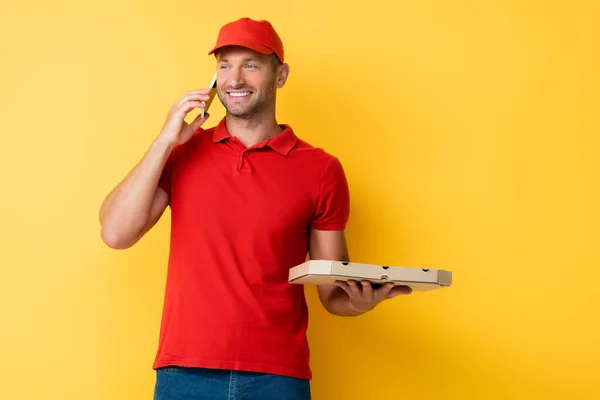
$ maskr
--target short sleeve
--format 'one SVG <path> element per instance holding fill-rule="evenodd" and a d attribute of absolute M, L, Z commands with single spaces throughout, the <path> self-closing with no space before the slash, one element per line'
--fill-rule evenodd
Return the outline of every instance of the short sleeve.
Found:
<path fill-rule="evenodd" d="M 344 230 L 348 221 L 350 212 L 350 204 L 348 183 L 342 166 L 337 158 L 332 157 L 319 179 L 315 191 L 315 209 L 310 222 L 311 228 L 319 230 Z"/>
<path fill-rule="evenodd" d="M 172 151 L 167 160 L 164 167 L 159 180 L 158 186 L 162 189 L 171 197 L 172 171 L 173 173 L 173 160 L 175 152 L 176 151 Z"/>

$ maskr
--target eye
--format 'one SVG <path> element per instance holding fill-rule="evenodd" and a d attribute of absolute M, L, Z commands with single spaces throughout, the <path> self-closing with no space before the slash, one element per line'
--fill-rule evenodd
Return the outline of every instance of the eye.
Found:
<path fill-rule="evenodd" d="M 228 66 L 226 65 L 221 65 L 219 68 L 219 69 L 224 70 L 228 68 Z"/>
<path fill-rule="evenodd" d="M 246 64 L 246 68 L 249 69 L 254 69 L 258 66 L 252 64 L 248 64 L 247 66 Z"/>

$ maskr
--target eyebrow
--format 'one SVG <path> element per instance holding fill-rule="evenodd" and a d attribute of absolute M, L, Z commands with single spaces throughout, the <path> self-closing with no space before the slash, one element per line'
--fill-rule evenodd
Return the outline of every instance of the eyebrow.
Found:
<path fill-rule="evenodd" d="M 246 58 L 242 60 L 244 61 L 242 62 L 250 62 L 254 61 L 255 62 L 259 61 L 258 59 L 254 58 Z M 220 59 L 219 58 L 218 62 L 222 62 L 226 63 L 230 61 L 229 60 L 224 58 Z"/>

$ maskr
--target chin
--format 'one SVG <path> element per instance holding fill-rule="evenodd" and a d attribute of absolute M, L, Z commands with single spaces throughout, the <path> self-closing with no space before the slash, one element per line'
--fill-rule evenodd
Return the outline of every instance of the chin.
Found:
<path fill-rule="evenodd" d="M 242 117 L 248 114 L 247 110 L 241 109 L 233 109 L 226 107 L 225 107 L 227 114 L 238 117 Z"/>
<path fill-rule="evenodd" d="M 258 110 L 252 107 L 247 107 L 244 109 L 233 109 L 226 107 L 225 106 L 227 113 L 228 114 L 235 117 L 245 119 L 249 119 L 259 114 L 260 110 Z"/>

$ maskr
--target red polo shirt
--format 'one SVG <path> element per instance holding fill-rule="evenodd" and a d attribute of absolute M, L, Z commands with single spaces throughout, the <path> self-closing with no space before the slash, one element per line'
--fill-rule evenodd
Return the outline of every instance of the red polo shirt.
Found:
<path fill-rule="evenodd" d="M 310 379 L 309 352 L 306 336 L 308 314 L 302 286 L 288 284 L 288 269 L 306 260 L 310 229 L 327 230 L 343 230 L 349 217 L 349 192 L 343 169 L 338 159 L 298 139 L 290 127 L 282 124 L 283 131 L 277 136 L 248 148 L 229 134 L 223 119 L 217 127 L 206 130 L 201 129 L 185 144 L 176 148 L 171 154 L 158 185 L 170 195 L 171 233 L 169 262 L 159 344 L 154 368 L 170 365 L 254 371 Z"/>

